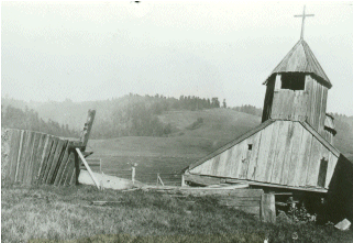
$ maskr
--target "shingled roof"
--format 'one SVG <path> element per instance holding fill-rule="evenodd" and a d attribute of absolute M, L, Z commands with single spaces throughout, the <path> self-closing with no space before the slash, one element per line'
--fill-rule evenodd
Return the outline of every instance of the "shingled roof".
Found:
<path fill-rule="evenodd" d="M 268 80 L 271 76 L 275 74 L 296 72 L 303 73 L 311 74 L 315 76 L 322 83 L 327 87 L 330 88 L 332 87 L 332 84 L 314 55 L 307 43 L 301 38 L 296 44 L 290 51 L 277 66 L 272 72 L 264 84 L 266 84 Z"/>

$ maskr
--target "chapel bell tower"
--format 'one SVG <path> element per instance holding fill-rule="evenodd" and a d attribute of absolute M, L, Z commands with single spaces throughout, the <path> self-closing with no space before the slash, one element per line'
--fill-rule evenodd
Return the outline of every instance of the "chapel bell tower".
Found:
<path fill-rule="evenodd" d="M 303 38 L 304 22 L 305 17 L 313 15 L 306 15 L 304 10 L 302 24 L 301 38 L 291 50 L 277 66 L 268 78 L 264 83 L 267 87 L 265 96 L 263 113 L 262 118 L 262 122 L 269 119 L 280 120 L 305 121 L 310 125 L 320 134 L 332 144 L 335 133 L 333 122 L 333 117 L 326 113 L 328 90 L 333 86 L 308 45 Z"/>

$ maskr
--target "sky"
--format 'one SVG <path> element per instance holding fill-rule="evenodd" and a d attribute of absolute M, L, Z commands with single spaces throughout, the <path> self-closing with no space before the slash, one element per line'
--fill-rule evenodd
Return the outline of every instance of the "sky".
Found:
<path fill-rule="evenodd" d="M 300 38 L 301 19 L 293 16 L 302 13 L 304 4 L 307 12 L 316 16 L 306 18 L 304 37 L 333 85 L 329 92 L 327 111 L 353 115 L 353 2 L 319 2 L 285 1 L 281 2 L 263 1 L 256 2 L 228 1 L 221 2 L 213 1 L 204 2 L 200 1 L 166 2 L 143 1 L 137 4 L 129 1 L 119 2 L 100 1 L 96 2 L 66 2 L 62 1 L 34 2 L 7 2 L 1 1 L 1 96 L 30 101 L 63 101 L 67 99 L 74 101 L 102 100 L 120 97 L 129 93 L 172 96 L 178 98 L 181 94 L 209 98 L 218 96 L 221 102 L 225 98 L 228 106 L 250 104 L 262 109 L 266 87 L 262 84 L 276 66 Z"/>

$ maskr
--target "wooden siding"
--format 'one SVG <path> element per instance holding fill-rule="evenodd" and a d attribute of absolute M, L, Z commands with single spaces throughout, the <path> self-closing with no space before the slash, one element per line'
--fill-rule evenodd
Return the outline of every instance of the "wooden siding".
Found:
<path fill-rule="evenodd" d="M 272 79 L 267 85 L 267 87 L 264 104 L 264 108 L 262 122 L 263 122 L 269 119 L 275 119 L 297 121 L 307 121 L 319 133 L 323 133 L 326 117 L 326 111 L 328 92 L 328 88 L 324 86 L 316 80 L 314 76 L 310 75 L 306 75 L 305 80 L 305 90 L 276 89 L 275 80 L 278 80 L 279 75 L 269 78 Z"/>
<path fill-rule="evenodd" d="M 259 131 L 240 141 L 232 146 L 219 151 L 219 153 L 206 159 L 204 163 L 190 167 L 189 173 L 194 174 L 254 181 L 283 186 L 319 189 L 318 182 L 321 159 L 327 159 L 328 163 L 326 173 L 325 188 L 327 188 L 339 155 L 337 151 L 328 144 L 324 139 L 322 140 L 315 130 L 305 123 L 289 121 L 276 121 L 264 127 L 259 127 Z M 248 144 L 252 144 L 252 150 L 249 150 Z"/>
<path fill-rule="evenodd" d="M 5 174 L 10 184 L 17 184 L 27 186 L 44 184 L 57 185 L 74 185 L 76 182 L 74 175 L 76 174 L 76 170 L 74 152 L 70 150 L 70 145 L 77 142 L 72 142 L 47 134 L 29 131 L 19 130 L 11 130 L 11 133 L 9 166 L 6 170 Z"/>

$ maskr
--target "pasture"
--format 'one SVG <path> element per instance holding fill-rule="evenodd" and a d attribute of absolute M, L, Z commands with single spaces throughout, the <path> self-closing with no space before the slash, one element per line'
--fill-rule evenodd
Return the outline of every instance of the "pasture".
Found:
<path fill-rule="evenodd" d="M 223 206 L 218 205 L 217 199 L 210 197 L 174 197 L 160 193 L 137 191 L 128 192 L 109 190 L 98 191 L 95 187 L 84 186 L 64 188 L 56 188 L 48 186 L 34 188 L 2 188 L 1 215 L 1 236 L 2 242 L 263 242 L 267 238 L 269 242 L 352 242 L 353 231 L 342 232 L 335 229 L 331 226 L 318 226 L 314 224 L 297 224 L 280 222 L 276 224 L 264 223 L 257 220 L 251 215 Z M 111 201 L 106 204 L 96 204 L 95 201 Z"/>

